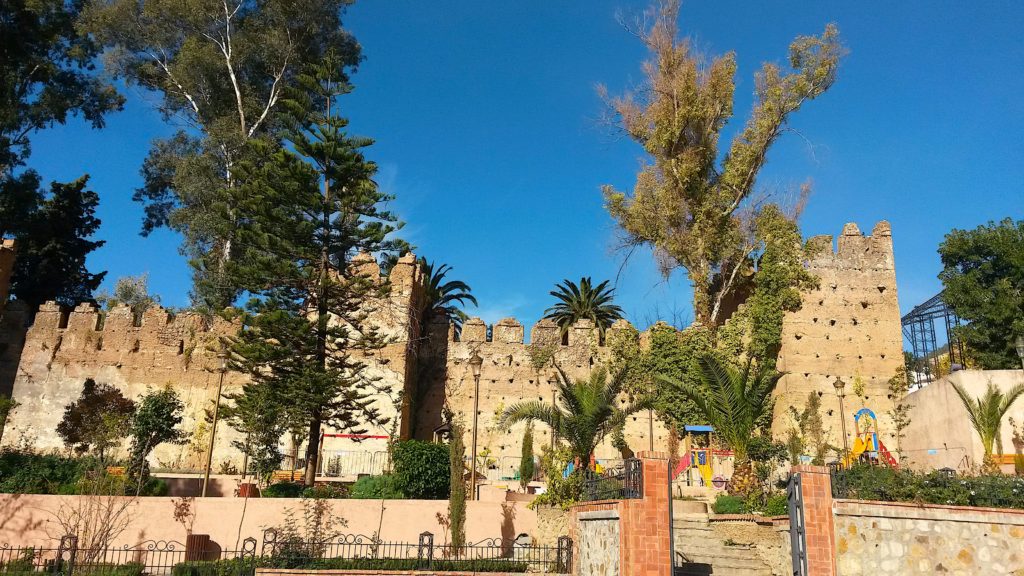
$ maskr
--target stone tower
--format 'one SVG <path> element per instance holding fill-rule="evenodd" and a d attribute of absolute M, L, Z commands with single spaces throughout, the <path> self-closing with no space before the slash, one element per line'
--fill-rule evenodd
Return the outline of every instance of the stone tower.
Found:
<path fill-rule="evenodd" d="M 831 444 L 842 447 L 843 422 L 840 417 L 840 402 L 833 383 L 839 376 L 845 383 L 844 413 L 848 445 L 853 447 L 854 413 L 863 408 L 871 409 L 878 418 L 880 438 L 890 451 L 896 449 L 888 413 L 893 407 L 887 391 L 888 381 L 902 364 L 902 338 L 897 293 L 891 228 L 888 222 L 880 221 L 869 236 L 863 235 L 855 223 L 846 224 L 835 248 L 832 236 L 818 236 L 809 241 L 816 252 L 809 263 L 809 270 L 820 279 L 819 289 L 804 294 L 801 310 L 785 316 L 778 366 L 786 374 L 777 388 L 773 428 L 776 437 L 783 437 L 793 425 L 789 407 L 802 410 L 811 392 L 820 395 L 822 415 Z"/>

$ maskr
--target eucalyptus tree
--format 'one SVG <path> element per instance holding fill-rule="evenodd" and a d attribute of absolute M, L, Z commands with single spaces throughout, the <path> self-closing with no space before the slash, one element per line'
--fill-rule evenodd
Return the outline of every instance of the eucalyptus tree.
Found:
<path fill-rule="evenodd" d="M 322 62 L 311 66 L 297 80 L 298 88 L 288 90 L 285 146 L 277 147 L 255 141 L 255 160 L 245 165 L 245 183 L 238 204 L 232 208 L 240 221 L 237 237 L 248 257 L 231 262 L 227 269 L 240 286 L 254 295 L 243 318 L 243 328 L 231 346 L 233 368 L 249 374 L 255 386 L 250 391 L 288 408 L 287 412 L 300 415 L 308 427 L 305 484 L 313 485 L 318 462 L 320 433 L 324 425 L 360 434 L 366 425 L 385 423 L 372 394 L 379 378 L 369 371 L 363 359 L 389 341 L 369 320 L 369 301 L 387 295 L 387 281 L 357 272 L 355 257 L 360 254 L 388 255 L 405 250 L 408 245 L 392 236 L 401 224 L 382 206 L 391 199 L 373 181 L 376 165 L 364 157 L 364 150 L 373 141 L 347 134 L 347 120 L 339 116 L 336 99 L 352 90 L 341 70 L 344 57 L 329 53 Z"/>
<path fill-rule="evenodd" d="M 765 63 L 755 77 L 754 107 L 745 125 L 736 133 L 727 152 L 720 154 L 719 139 L 734 111 L 736 56 L 732 53 L 710 58 L 693 49 L 689 40 L 678 37 L 679 0 L 660 0 L 633 32 L 647 47 L 651 58 L 644 63 L 642 83 L 634 90 L 616 98 L 608 98 L 606 88 L 598 91 L 608 102 L 612 123 L 643 147 L 651 160 L 642 167 L 630 193 L 606 185 L 603 190 L 607 208 L 619 227 L 625 247 L 644 246 L 651 248 L 665 277 L 680 268 L 685 269 L 694 291 L 693 300 L 695 320 L 713 329 L 721 323 L 730 303 L 747 291 L 752 254 L 764 249 L 765 241 L 753 235 L 755 217 L 769 202 L 756 191 L 757 176 L 765 164 L 770 148 L 786 130 L 789 117 L 808 101 L 820 97 L 834 84 L 843 50 L 836 26 L 829 24 L 820 36 L 799 36 L 790 44 L 788 71 L 773 63 Z"/>
<path fill-rule="evenodd" d="M 233 211 L 240 182 L 239 167 L 245 160 L 249 141 L 260 138 L 276 140 L 283 125 L 279 114 L 286 89 L 295 86 L 301 70 L 331 51 L 341 79 L 360 61 L 360 49 L 354 38 L 342 28 L 341 17 L 351 0 L 204 0 L 181 2 L 156 0 L 89 0 L 82 14 L 81 27 L 106 48 L 106 68 L 122 78 L 159 95 L 158 109 L 166 119 L 181 127 L 172 137 L 155 140 L 142 168 L 143 184 L 135 193 L 135 199 L 145 205 L 143 235 L 165 225 L 184 235 L 183 252 L 191 256 L 195 272 L 194 300 L 216 310 L 233 302 L 240 289 L 226 270 L 226 263 L 240 256 L 235 239 L 240 217 Z"/>

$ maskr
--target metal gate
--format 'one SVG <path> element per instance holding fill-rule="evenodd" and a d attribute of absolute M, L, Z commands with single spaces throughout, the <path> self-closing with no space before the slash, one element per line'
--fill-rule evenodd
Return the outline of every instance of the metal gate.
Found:
<path fill-rule="evenodd" d="M 787 488 L 788 507 L 790 522 L 790 533 L 793 576 L 810 576 L 808 571 L 806 541 L 804 512 L 801 475 L 797 473 L 791 476 Z"/>

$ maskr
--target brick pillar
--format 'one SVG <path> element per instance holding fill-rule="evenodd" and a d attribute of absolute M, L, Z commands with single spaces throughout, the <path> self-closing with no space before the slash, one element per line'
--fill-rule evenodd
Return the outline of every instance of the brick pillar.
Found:
<path fill-rule="evenodd" d="M 667 453 L 642 451 L 637 454 L 643 465 L 643 499 L 622 500 L 620 525 L 621 567 L 623 576 L 672 576 L 671 541 L 672 537 L 668 463 L 669 457 Z"/>
<path fill-rule="evenodd" d="M 829 468 L 820 466 L 801 465 L 793 467 L 792 472 L 801 476 L 808 568 L 810 574 L 816 576 L 836 576 L 836 546 L 833 513 L 833 503 Z"/>

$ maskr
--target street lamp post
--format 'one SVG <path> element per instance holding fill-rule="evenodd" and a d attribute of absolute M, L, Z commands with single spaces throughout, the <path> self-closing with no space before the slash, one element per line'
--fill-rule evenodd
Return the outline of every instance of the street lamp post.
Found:
<path fill-rule="evenodd" d="M 473 424 L 473 431 L 471 453 L 471 499 L 476 501 L 477 497 L 476 491 L 477 473 L 477 450 L 479 399 L 479 386 L 481 370 L 483 360 L 476 350 L 472 356 L 469 360 L 469 362 L 474 380 Z"/>
<path fill-rule="evenodd" d="M 1020 360 L 1022 364 L 1022 369 L 1024 369 L 1024 335 L 1018 335 L 1015 341 L 1015 345 L 1016 351 Z"/>
<path fill-rule="evenodd" d="M 227 368 L 227 357 L 226 353 L 223 349 L 218 355 L 220 359 L 220 365 L 217 391 L 209 442 L 207 458 L 202 489 L 202 497 L 206 497 L 212 463 L 212 457 L 218 421 L 220 401 L 225 373 Z"/>
<path fill-rule="evenodd" d="M 845 382 L 837 376 L 833 384 L 839 399 L 840 406 L 841 426 L 843 439 L 844 453 L 844 460 L 849 453 L 846 429 L 845 426 L 844 391 L 845 387 Z"/>

